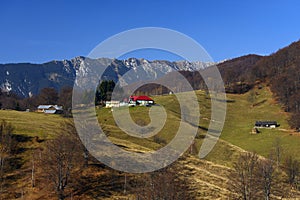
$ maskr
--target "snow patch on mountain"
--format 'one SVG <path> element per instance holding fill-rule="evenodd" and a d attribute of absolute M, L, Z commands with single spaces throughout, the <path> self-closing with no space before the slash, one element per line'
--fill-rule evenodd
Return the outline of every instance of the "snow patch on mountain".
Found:
<path fill-rule="evenodd" d="M 10 82 L 6 79 L 7 80 L 3 83 L 2 83 L 0 87 L 2 91 L 6 92 L 10 92 L 12 90 L 12 86 Z"/>

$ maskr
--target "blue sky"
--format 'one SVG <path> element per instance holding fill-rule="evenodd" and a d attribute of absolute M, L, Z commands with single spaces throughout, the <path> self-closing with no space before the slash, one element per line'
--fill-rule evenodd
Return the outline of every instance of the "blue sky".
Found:
<path fill-rule="evenodd" d="M 1 0 L 0 5 L 0 63 L 25 62 L 41 63 L 46 61 L 68 59 L 81 55 L 85 56 L 98 44 L 109 37 L 120 32 L 135 28 L 146 27 L 162 27 L 172 29 L 183 33 L 191 37 L 203 46 L 215 61 L 232 58 L 252 53 L 263 55 L 269 54 L 300 39 L 300 1 L 294 0 L 281 1 L 271 0 L 249 0 L 243 1 L 239 0 L 221 1 L 212 0 L 208 1 L 194 0 L 189 1 L 163 0 L 126 0 L 86 1 L 82 0 L 74 1 L 69 0 L 61 1 L 55 0 L 51 1 L 29 0 L 25 1 L 9 0 Z M 128 54 L 129 57 L 144 57 L 151 60 L 156 59 L 162 59 L 177 60 L 176 56 L 164 52 L 150 51 L 141 51 Z"/>

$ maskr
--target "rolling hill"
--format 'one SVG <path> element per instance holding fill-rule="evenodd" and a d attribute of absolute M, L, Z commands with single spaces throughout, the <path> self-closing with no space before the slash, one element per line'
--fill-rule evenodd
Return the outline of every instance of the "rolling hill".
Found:
<path fill-rule="evenodd" d="M 186 180 L 188 184 L 188 191 L 194 195 L 196 199 L 223 199 L 235 194 L 227 186 L 231 183 L 227 176 L 232 172 L 233 163 L 237 160 L 240 153 L 246 151 L 256 151 L 259 155 L 267 157 L 274 147 L 274 142 L 279 139 L 283 149 L 282 163 L 287 155 L 291 154 L 300 159 L 298 148 L 300 144 L 300 136 L 290 129 L 287 120 L 290 114 L 285 112 L 275 99 L 268 86 L 255 87 L 245 94 L 227 94 L 228 106 L 226 122 L 220 139 L 211 153 L 204 159 L 199 159 L 197 155 L 207 129 L 210 116 L 210 100 L 203 91 L 196 91 L 201 112 L 201 118 L 198 131 L 193 148 L 189 149 L 175 164 L 179 177 Z M 31 152 L 35 149 L 44 149 L 45 142 L 54 138 L 60 128 L 60 122 L 67 120 L 57 115 L 0 110 L 0 120 L 6 120 L 15 126 L 14 133 L 21 138 L 19 142 L 22 150 L 15 156 L 21 161 L 19 167 L 10 172 L 7 181 L 6 198 L 13 199 L 55 199 L 54 192 L 43 179 L 39 179 L 43 173 L 37 164 L 37 175 L 36 186 L 32 189 L 30 180 L 31 174 Z M 156 102 L 167 110 L 168 118 L 165 126 L 158 135 L 147 139 L 139 139 L 129 136 L 121 131 L 114 123 L 110 109 L 102 108 L 97 110 L 98 119 L 103 129 L 111 141 L 127 151 L 147 152 L 160 148 L 170 142 L 174 136 L 180 120 L 180 111 L 174 95 L 165 95 L 161 96 L 153 96 Z M 124 173 L 119 173 L 104 166 L 100 163 L 90 160 L 88 168 L 84 169 L 82 177 L 91 180 L 83 186 L 75 186 L 72 199 L 134 199 L 137 187 L 136 183 L 141 181 L 140 175 L 126 174 L 128 187 L 124 195 Z M 276 120 L 282 125 L 277 129 L 261 129 L 261 133 L 254 135 L 250 133 L 256 120 Z M 137 124 L 145 124 L 149 123 L 148 113 L 150 108 L 144 107 L 137 107 L 129 109 L 133 119 Z M 300 197 L 299 193 L 293 191 L 294 197 Z M 108 183 L 114 177 L 113 183 Z"/>

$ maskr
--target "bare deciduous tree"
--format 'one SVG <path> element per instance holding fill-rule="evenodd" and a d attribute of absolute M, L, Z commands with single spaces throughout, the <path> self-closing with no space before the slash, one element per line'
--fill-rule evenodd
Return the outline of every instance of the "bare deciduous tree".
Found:
<path fill-rule="evenodd" d="M 280 138 L 276 138 L 273 145 L 273 150 L 275 155 L 277 168 L 279 167 L 282 155 L 282 147 Z"/>
<path fill-rule="evenodd" d="M 288 183 L 292 186 L 297 187 L 297 180 L 299 176 L 300 170 L 300 165 L 299 161 L 292 156 L 291 155 L 287 157 L 285 161 L 284 168 L 288 177 Z"/>
<path fill-rule="evenodd" d="M 231 174 L 230 172 L 229 178 L 231 181 L 230 186 L 230 190 L 237 194 L 239 199 L 250 200 L 254 199 L 257 197 L 258 193 L 258 187 L 256 180 L 257 176 L 257 171 L 258 157 L 256 153 L 252 153 L 248 152 L 240 155 L 238 161 L 234 163 L 233 170 Z"/>
<path fill-rule="evenodd" d="M 263 196 L 265 200 L 269 200 L 271 195 L 274 183 L 274 177 L 275 169 L 273 160 L 265 159 L 264 160 L 260 160 L 258 164 L 258 183 L 260 183 L 261 188 L 263 192 Z"/>
<path fill-rule="evenodd" d="M 72 95 L 73 89 L 70 87 L 63 87 L 60 92 L 58 98 L 58 104 L 62 106 L 63 106 L 64 112 L 64 116 L 66 117 L 70 117 L 71 115 L 72 99 Z"/>
<path fill-rule="evenodd" d="M 58 92 L 53 88 L 43 88 L 40 92 L 39 97 L 38 95 L 38 100 L 39 104 L 48 104 L 53 105 L 57 104 L 58 98 Z"/>
<path fill-rule="evenodd" d="M 178 177 L 178 172 L 174 167 L 167 168 L 145 175 L 144 180 L 144 184 L 140 186 L 137 192 L 137 199 L 150 200 L 157 200 L 155 199 L 164 200 L 174 200 L 191 199 L 195 199 L 189 191 L 187 181 L 182 179 Z"/>
<path fill-rule="evenodd" d="M 264 158 L 260 158 L 254 153 L 248 152 L 241 155 L 235 163 L 232 171 L 229 175 L 229 188 L 233 193 L 233 198 L 238 199 L 248 200 L 257 199 L 263 199 L 268 200 L 272 197 L 281 198 L 287 197 L 290 193 L 290 189 L 286 183 L 282 179 L 282 173 L 281 168 L 276 168 L 276 161 L 271 158 L 271 154 L 269 159 Z M 290 167 L 291 168 L 295 166 L 292 161 L 289 161 Z M 290 168 L 290 174 L 294 173 Z"/>
<path fill-rule="evenodd" d="M 68 129 L 68 124 L 66 124 L 62 129 L 59 135 L 54 139 L 50 141 L 47 141 L 46 148 L 41 160 L 42 168 L 45 178 L 49 180 L 51 185 L 55 188 L 55 191 L 59 200 L 65 199 L 65 191 L 68 186 L 72 183 L 72 179 L 76 176 L 78 176 L 78 174 L 82 165 L 81 164 L 82 155 L 81 155 L 80 147 L 78 139 L 74 133 Z"/>

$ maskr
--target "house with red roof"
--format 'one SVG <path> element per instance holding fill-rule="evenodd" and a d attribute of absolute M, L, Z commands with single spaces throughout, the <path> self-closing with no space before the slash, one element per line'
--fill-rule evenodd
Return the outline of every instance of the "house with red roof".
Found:
<path fill-rule="evenodd" d="M 155 101 L 154 103 L 154 100 L 147 96 L 130 96 L 129 99 L 129 104 L 142 105 L 154 105 Z"/>

